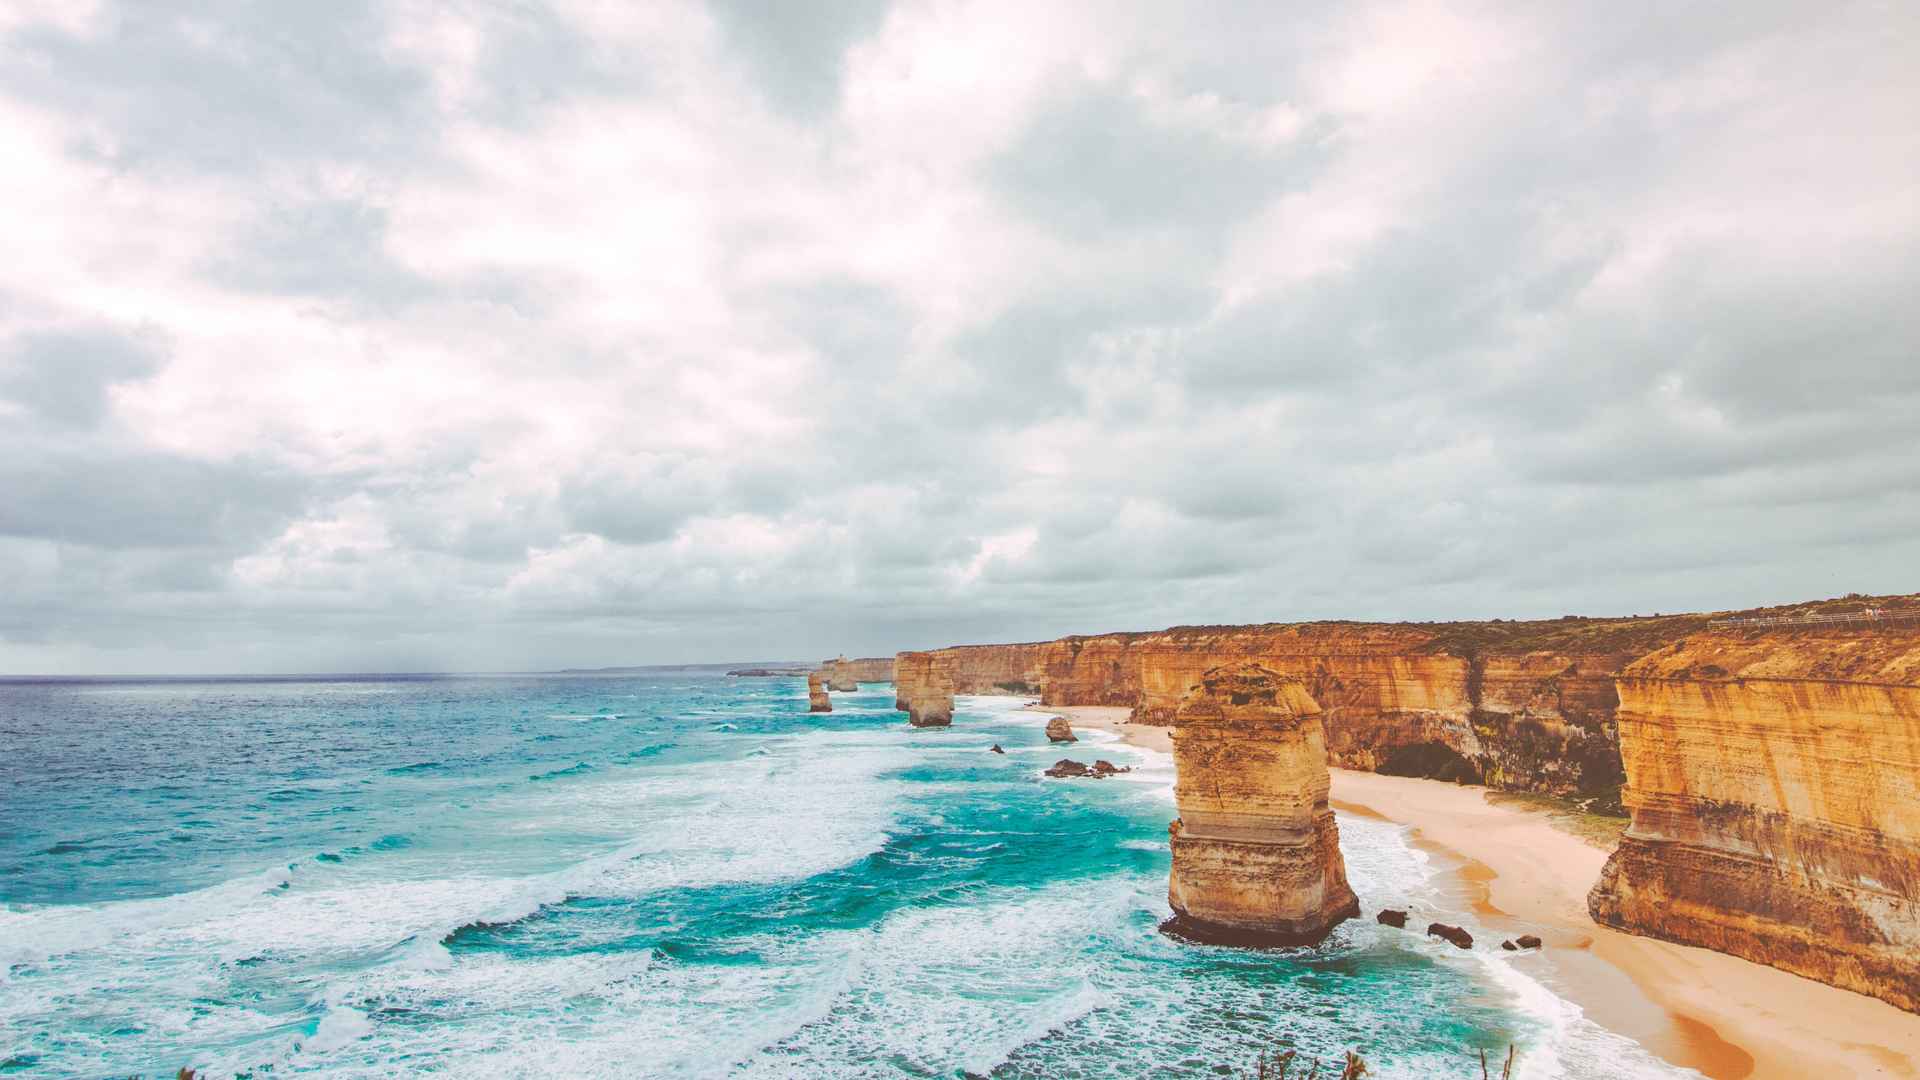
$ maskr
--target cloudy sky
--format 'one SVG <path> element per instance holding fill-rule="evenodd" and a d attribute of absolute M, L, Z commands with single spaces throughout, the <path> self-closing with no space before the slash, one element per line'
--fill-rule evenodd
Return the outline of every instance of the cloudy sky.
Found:
<path fill-rule="evenodd" d="M 833 4 L 516 1 L 0 3 L 0 672 L 439 670 L 802 657 L 1207 621 L 1621 614 L 1734 606 L 1920 585 L 1920 5 L 1886 4 L 1204 4 L 849 0 Z"/>

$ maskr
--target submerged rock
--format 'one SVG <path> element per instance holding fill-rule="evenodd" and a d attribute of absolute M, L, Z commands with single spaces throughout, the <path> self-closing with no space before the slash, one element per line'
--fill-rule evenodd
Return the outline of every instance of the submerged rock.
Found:
<path fill-rule="evenodd" d="M 1405 910 L 1385 909 L 1376 914 L 1376 923 L 1391 926 L 1397 928 L 1405 928 L 1408 916 Z"/>
<path fill-rule="evenodd" d="M 1073 733 L 1069 720 L 1064 716 L 1055 716 L 1048 721 L 1045 729 L 1045 733 L 1050 742 L 1061 743 L 1077 742 L 1077 738 Z"/>
<path fill-rule="evenodd" d="M 1335 818 L 1328 804 L 1330 780 L 1321 710 L 1298 676 L 1283 675 L 1257 663 L 1243 662 L 1208 669 L 1180 703 L 1172 734 L 1177 774 L 1175 792 L 1180 817 L 1169 826 L 1173 860 L 1168 891 L 1178 933 L 1189 938 L 1270 944 L 1310 944 L 1324 938 L 1338 922 L 1359 915 L 1359 903 L 1347 881 Z"/>
<path fill-rule="evenodd" d="M 991 746 L 989 750 L 990 753 L 1000 754 L 1004 755 L 1006 751 L 997 743 Z"/>
<path fill-rule="evenodd" d="M 1456 926 L 1436 922 L 1428 924 L 1427 935 L 1440 937 L 1462 949 L 1471 949 L 1473 944 L 1473 938 L 1465 929 Z"/>

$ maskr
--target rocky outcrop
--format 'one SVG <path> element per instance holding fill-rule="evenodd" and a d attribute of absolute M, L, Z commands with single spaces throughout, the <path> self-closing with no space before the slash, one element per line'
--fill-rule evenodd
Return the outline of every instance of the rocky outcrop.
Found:
<path fill-rule="evenodd" d="M 1078 741 L 1072 730 L 1069 720 L 1064 716 L 1055 716 L 1048 720 L 1045 729 L 1045 735 L 1050 742 L 1058 743 Z"/>
<path fill-rule="evenodd" d="M 809 700 L 809 713 L 824 713 L 833 711 L 829 695 L 822 685 L 821 676 L 817 673 L 810 673 L 806 676 Z"/>
<path fill-rule="evenodd" d="M 1920 625 L 1845 628 L 1731 629 L 1695 634 L 1635 661 L 1620 675 L 1618 718 L 1632 824 L 1588 898 L 1596 921 L 1634 932 L 1723 951 L 1877 997 L 1920 1012 Z"/>
<path fill-rule="evenodd" d="M 975 695 L 1039 695 L 1042 691 L 1043 673 L 1042 662 L 1052 642 L 997 645 L 964 645 L 931 650 L 941 659 L 952 677 L 956 693 Z"/>
<path fill-rule="evenodd" d="M 1397 928 L 1404 928 L 1409 914 L 1405 910 L 1384 909 L 1376 914 L 1376 923 Z"/>
<path fill-rule="evenodd" d="M 1346 879 L 1335 820 L 1327 801 L 1330 783 L 1321 710 L 1301 681 L 1252 662 L 1206 670 L 1182 702 L 1173 731 L 1178 818 L 1170 827 L 1172 858 L 1169 899 L 1176 916 L 1165 927 L 1173 933 L 1202 940 L 1252 944 L 1307 943 L 1319 940 L 1338 922 L 1358 915 L 1358 902 Z"/>
<path fill-rule="evenodd" d="M 1131 767 L 1118 767 L 1109 761 L 1102 759 L 1095 761 L 1092 766 L 1070 759 L 1061 759 L 1043 773 L 1048 777 L 1061 778 L 1085 777 L 1096 779 L 1102 779 L 1132 771 Z"/>
<path fill-rule="evenodd" d="M 1461 949 L 1471 949 L 1473 945 L 1473 939 L 1470 933 L 1463 928 L 1448 924 L 1434 922 L 1429 924 L 1427 931 L 1427 936 L 1437 936 Z"/>
<path fill-rule="evenodd" d="M 820 670 L 830 689 L 837 692 L 854 691 L 859 683 L 894 682 L 894 658 L 890 657 L 848 659 L 842 656 L 822 663 Z"/>
<path fill-rule="evenodd" d="M 896 700 L 895 707 L 908 712 L 910 724 L 917 727 L 947 726 L 951 724 L 954 706 L 954 689 L 951 676 L 940 657 L 928 652 L 902 652 L 896 656 L 895 669 Z"/>
<path fill-rule="evenodd" d="M 1330 760 L 1347 768 L 1488 784 L 1501 789 L 1611 796 L 1622 781 L 1614 719 L 1617 700 L 1612 678 L 1633 658 L 1705 624 L 1702 615 L 1658 618 L 1431 624 L 1308 623 L 1226 627 L 1179 627 L 1160 632 L 1063 638 L 1053 644 L 1043 663 L 1046 705 L 1130 705 L 1136 722 L 1169 724 L 1179 700 L 1204 669 L 1249 660 L 1304 680 L 1324 711 Z"/>

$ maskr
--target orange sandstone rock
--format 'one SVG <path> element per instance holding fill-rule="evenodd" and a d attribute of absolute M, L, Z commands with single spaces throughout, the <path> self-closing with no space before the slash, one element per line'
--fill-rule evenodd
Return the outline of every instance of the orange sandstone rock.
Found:
<path fill-rule="evenodd" d="M 995 695 L 1016 694 L 1040 694 L 1043 680 L 1042 661 L 1052 642 L 996 645 L 962 645 L 933 650 L 952 677 L 955 693 Z"/>
<path fill-rule="evenodd" d="M 809 712 L 816 713 L 832 712 L 832 708 L 828 692 L 822 687 L 821 676 L 817 673 L 808 673 L 807 678 L 809 701 Z"/>
<path fill-rule="evenodd" d="M 1347 883 L 1335 819 L 1328 805 L 1329 777 L 1321 710 L 1299 678 L 1286 676 L 1253 662 L 1217 667 L 1203 673 L 1178 710 L 1172 735 L 1177 773 L 1175 791 L 1180 816 L 1170 827 L 1173 862 L 1168 897 L 1176 915 L 1164 927 L 1181 936 L 1233 944 L 1311 943 L 1323 937 L 1337 922 L 1359 915 L 1358 900 Z"/>
<path fill-rule="evenodd" d="M 1920 627 L 1734 629 L 1696 634 L 1634 661 L 1619 678 L 1619 724 L 1632 824 L 1588 898 L 1595 920 L 1633 932 L 1722 951 L 1878 997 L 1910 1011 L 1920 1011 Z"/>
<path fill-rule="evenodd" d="M 954 705 L 954 688 L 952 678 L 941 658 L 929 652 L 903 652 L 897 655 L 895 664 L 896 708 L 907 711 L 911 725 L 918 727 L 947 726 L 951 724 Z"/>

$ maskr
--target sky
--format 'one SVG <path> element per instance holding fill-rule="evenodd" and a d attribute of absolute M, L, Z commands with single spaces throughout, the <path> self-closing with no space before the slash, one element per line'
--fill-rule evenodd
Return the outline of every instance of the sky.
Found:
<path fill-rule="evenodd" d="M 484 0 L 298 3 L 0 2 L 0 673 L 494 670 L 831 656 L 1191 623 L 1637 614 L 1920 589 L 1920 9 L 1913 3 L 1122 3 L 849 0 L 828 4 Z"/>

